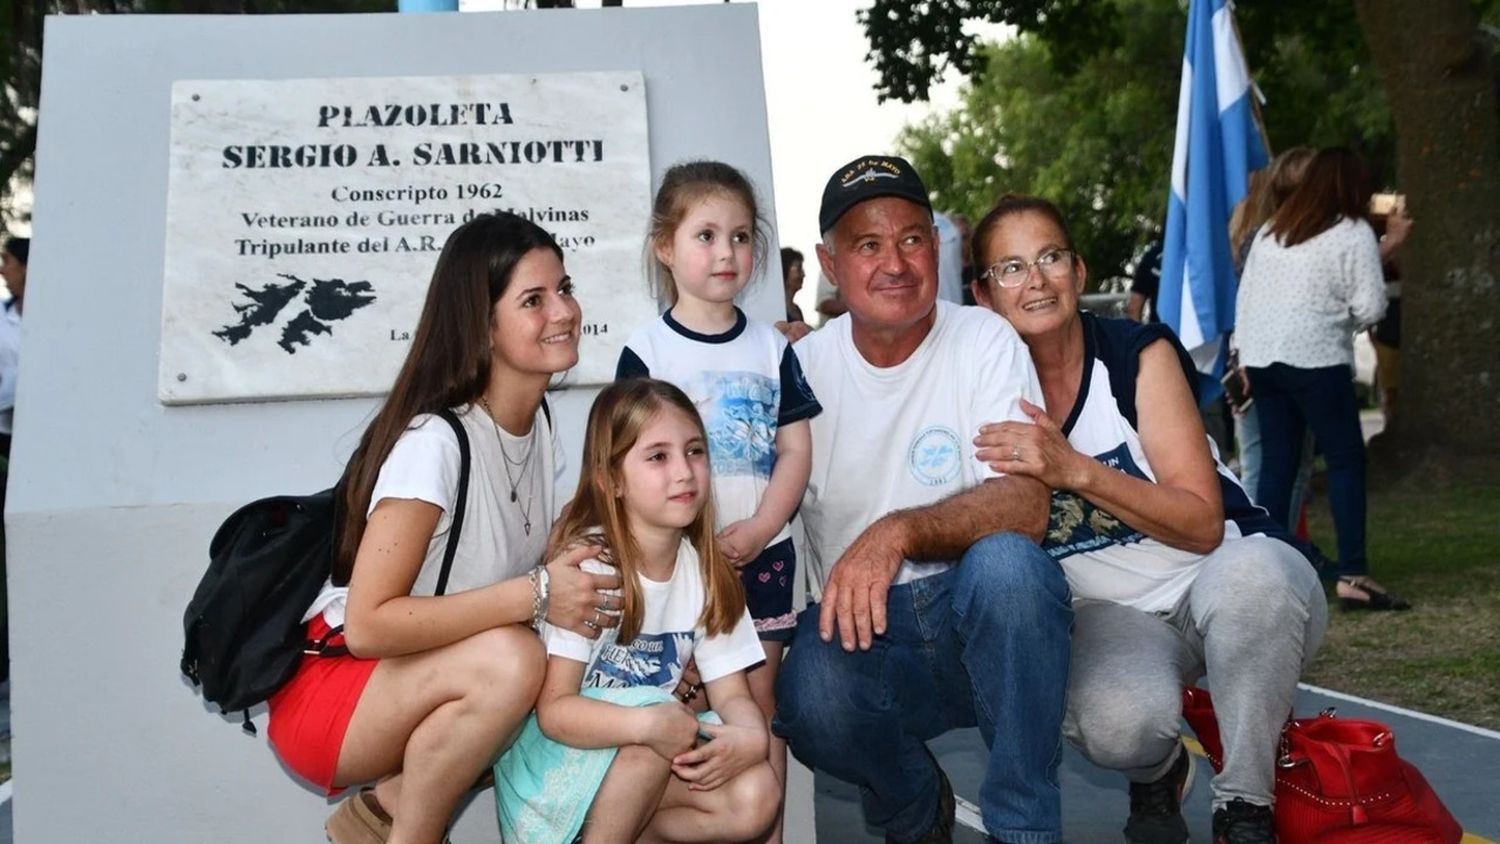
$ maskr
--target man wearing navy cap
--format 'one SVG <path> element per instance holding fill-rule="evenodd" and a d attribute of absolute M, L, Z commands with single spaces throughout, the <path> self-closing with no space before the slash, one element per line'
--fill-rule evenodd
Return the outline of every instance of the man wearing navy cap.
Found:
<path fill-rule="evenodd" d="M 867 821 L 884 828 L 888 842 L 950 842 L 955 810 L 952 787 L 923 742 L 954 728 L 978 726 L 990 751 L 979 801 L 986 830 L 995 840 L 1027 843 L 1060 841 L 1061 817 L 1057 775 L 1072 618 L 1068 586 L 1059 568 L 1036 544 L 1047 526 L 1049 491 L 1033 479 L 996 475 L 974 456 L 978 426 L 997 419 L 1026 420 L 1017 399 L 1043 404 L 1027 348 L 1007 322 L 986 310 L 937 301 L 937 244 L 928 192 L 909 162 L 897 157 L 864 156 L 835 171 L 824 191 L 820 213 L 819 264 L 846 301 L 849 312 L 795 345 L 806 376 L 825 408 L 813 424 L 813 469 L 802 508 L 813 571 L 823 579 L 822 602 L 805 610 L 779 680 L 775 727 L 801 761 L 861 787 Z"/>

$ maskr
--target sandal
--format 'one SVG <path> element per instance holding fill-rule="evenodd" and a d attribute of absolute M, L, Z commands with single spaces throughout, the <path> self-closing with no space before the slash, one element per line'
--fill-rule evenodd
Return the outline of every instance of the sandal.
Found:
<path fill-rule="evenodd" d="M 1412 606 L 1409 601 L 1395 594 L 1382 589 L 1366 576 L 1345 576 L 1338 579 L 1339 583 L 1364 593 L 1364 598 L 1339 596 L 1338 600 L 1340 608 L 1345 611 L 1361 610 L 1380 611 L 1396 611 L 1409 610 Z"/>
<path fill-rule="evenodd" d="M 333 844 L 382 844 L 387 841 L 391 832 L 391 822 L 388 815 L 381 809 L 372 789 L 365 788 L 343 800 L 325 824 L 325 831 L 329 842 Z"/>

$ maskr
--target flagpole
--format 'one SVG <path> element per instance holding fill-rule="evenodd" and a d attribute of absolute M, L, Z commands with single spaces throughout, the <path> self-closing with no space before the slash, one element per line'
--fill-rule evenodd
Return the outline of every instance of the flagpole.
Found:
<path fill-rule="evenodd" d="M 1251 85 L 1253 94 L 1251 103 L 1254 122 L 1261 138 L 1262 143 L 1267 153 L 1268 161 L 1274 158 L 1275 153 L 1267 131 L 1262 113 L 1262 94 L 1257 83 L 1252 78 Z M 1233 0 L 1229 0 L 1230 19 L 1236 39 L 1243 47 L 1245 40 L 1238 24 L 1237 17 L 1234 13 L 1237 8 L 1237 3 Z M 1249 68 L 1248 57 L 1246 57 L 1247 73 Z"/>

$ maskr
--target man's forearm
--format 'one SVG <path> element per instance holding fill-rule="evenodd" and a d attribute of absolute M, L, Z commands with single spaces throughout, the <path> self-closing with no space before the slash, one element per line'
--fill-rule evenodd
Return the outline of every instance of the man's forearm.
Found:
<path fill-rule="evenodd" d="M 1045 532 L 1049 509 L 1050 493 L 1044 485 L 1033 479 L 1013 476 L 990 480 L 928 506 L 896 511 L 883 518 L 900 534 L 905 558 L 916 561 L 958 560 L 977 540 L 994 533 L 1015 532 L 1039 542 Z"/>

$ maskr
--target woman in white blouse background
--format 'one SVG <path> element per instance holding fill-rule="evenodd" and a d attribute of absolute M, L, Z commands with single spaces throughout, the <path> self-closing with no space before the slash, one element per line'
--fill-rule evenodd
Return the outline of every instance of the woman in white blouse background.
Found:
<path fill-rule="evenodd" d="M 1353 334 L 1381 319 L 1387 306 L 1377 239 L 1366 218 L 1371 191 L 1363 164 L 1350 149 L 1327 147 L 1314 156 L 1302 183 L 1258 234 L 1248 256 L 1238 292 L 1236 338 L 1241 363 L 1248 373 L 1262 434 L 1262 468 L 1255 500 L 1277 520 L 1285 520 L 1305 429 L 1310 428 L 1327 465 L 1329 499 L 1338 539 L 1337 593 L 1344 609 L 1406 609 L 1410 604 L 1385 590 L 1369 576 L 1365 550 L 1366 493 L 1364 444 L 1353 387 Z"/>

